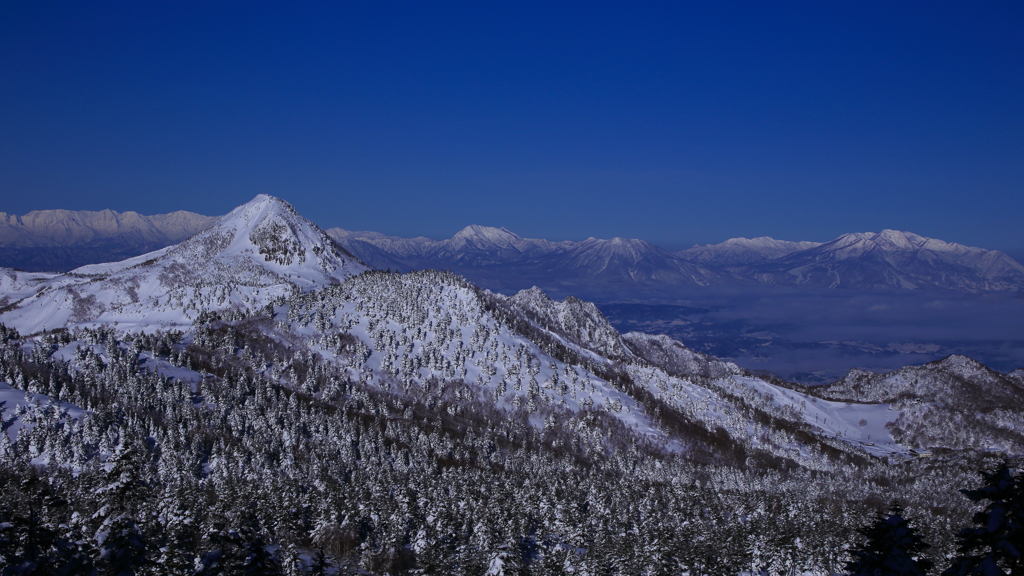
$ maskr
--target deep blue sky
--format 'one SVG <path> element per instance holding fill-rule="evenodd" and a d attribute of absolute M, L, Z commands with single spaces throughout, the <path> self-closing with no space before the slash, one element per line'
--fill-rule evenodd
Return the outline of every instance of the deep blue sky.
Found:
<path fill-rule="evenodd" d="M 320 225 L 443 238 L 469 223 L 505 226 L 523 235 L 556 239 L 622 236 L 644 238 L 671 248 L 741 236 L 828 240 L 844 232 L 893 228 L 989 248 L 1024 249 L 1024 3 L 850 2 L 715 4 L 713 8 L 666 3 L 348 3 L 336 8 L 297 8 L 290 4 L 150 2 L 68 4 L 8 0 L 0 8 L 0 210 L 17 214 L 49 208 L 134 210 L 150 214 L 182 209 L 217 215 L 261 192 L 281 196 Z"/>

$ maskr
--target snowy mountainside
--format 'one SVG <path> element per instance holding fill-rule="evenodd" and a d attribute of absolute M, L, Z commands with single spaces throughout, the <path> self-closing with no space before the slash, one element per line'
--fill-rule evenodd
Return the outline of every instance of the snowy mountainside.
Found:
<path fill-rule="evenodd" d="M 570 277 L 581 277 L 640 284 L 657 284 L 705 286 L 720 283 L 729 283 L 734 280 L 729 274 L 714 271 L 698 264 L 688 262 L 646 241 L 634 239 L 615 238 L 601 239 L 587 238 L 553 265 L 559 273 L 568 273 Z"/>
<path fill-rule="evenodd" d="M 404 271 L 423 269 L 447 269 L 463 275 L 475 282 L 490 288 L 512 291 L 528 288 L 530 282 L 547 286 L 585 281 L 588 286 L 621 285 L 625 286 L 663 284 L 704 286 L 718 282 L 730 283 L 733 279 L 728 273 L 717 272 L 686 261 L 650 243 L 641 240 L 617 238 L 607 239 L 588 238 L 582 241 L 554 241 L 524 238 L 504 228 L 470 225 L 448 239 L 439 241 L 422 238 L 407 239 L 362 232 L 351 232 L 336 228 L 328 229 L 329 233 L 352 253 L 374 268 Z"/>
<path fill-rule="evenodd" d="M 901 400 L 916 400 L 940 403 L 971 411 L 984 411 L 1009 406 L 1024 406 L 1024 391 L 1006 375 L 1001 374 L 968 357 L 955 355 L 920 366 L 908 366 L 887 374 L 879 374 L 853 369 L 846 377 L 823 387 L 815 388 L 821 395 L 836 399 L 873 402 L 893 402 Z"/>
<path fill-rule="evenodd" d="M 883 429 L 897 414 L 883 404 L 840 406 L 754 378 L 739 376 L 739 370 L 711 360 L 710 376 L 681 374 L 634 355 L 593 306 L 574 299 L 556 303 L 536 289 L 508 297 L 481 290 L 449 272 L 422 271 L 403 274 L 368 272 L 343 283 L 289 299 L 275 316 L 290 342 L 308 341 L 317 354 L 346 368 L 352 379 L 388 389 L 429 387 L 431 382 L 466 382 L 475 399 L 507 411 L 525 410 L 539 427 L 566 416 L 598 409 L 668 450 L 681 450 L 697 458 L 734 458 L 738 451 L 791 461 L 815 469 L 829 466 L 827 452 L 906 454 L 908 449 L 895 443 Z M 872 421 L 867 428 L 853 424 L 866 414 Z M 864 446 L 866 434 L 879 444 L 871 450 Z M 821 403 L 821 409 L 794 408 Z"/>
<path fill-rule="evenodd" d="M 892 289 L 912 289 L 935 288 L 968 292 L 1008 290 L 1020 290 L 1024 285 L 1024 267 L 1002 252 L 970 247 L 894 230 L 884 230 L 879 233 L 862 233 L 846 234 L 830 242 L 752 267 L 745 271 L 746 275 L 763 283 L 826 288 Z"/>
<path fill-rule="evenodd" d="M 184 240 L 212 225 L 216 218 L 184 211 L 155 215 L 142 215 L 135 212 L 51 210 L 32 211 L 22 216 L 0 213 L 0 247 L 4 248 L 0 257 L 0 266 L 37 271 L 66 271 L 85 264 L 121 259 L 152 251 Z"/>
<path fill-rule="evenodd" d="M 43 277 L 21 274 L 9 275 L 10 289 L 5 295 L 10 301 L 0 314 L 0 322 L 26 333 L 77 325 L 116 325 L 122 328 L 155 329 L 187 326 L 203 311 L 262 306 L 296 292 L 336 283 L 368 269 L 284 201 L 261 194 L 215 222 L 212 226 L 179 244 L 120 262 L 84 266 L 65 274 Z"/>
<path fill-rule="evenodd" d="M 864 405 L 813 398 L 746 376 L 682 378 L 646 362 L 615 363 L 532 321 L 511 299 L 482 291 L 452 274 L 427 271 L 402 275 L 371 272 L 246 313 L 207 314 L 187 332 L 125 333 L 112 328 L 75 328 L 25 339 L 7 330 L 0 339 L 0 374 L 23 390 L 87 408 L 78 418 L 42 404 L 19 413 L 15 438 L 0 436 L 1 491 L 19 502 L 44 502 L 35 485 L 54 491 L 71 506 L 54 525 L 98 549 L 119 517 L 134 520 L 137 531 L 161 546 L 151 552 L 161 566 L 180 566 L 183 572 L 244 547 L 203 535 L 209 525 L 244 526 L 255 515 L 265 528 L 256 549 L 276 548 L 281 562 L 302 574 L 320 548 L 333 569 L 365 574 L 452 573 L 466 564 L 482 575 L 497 560 L 538 573 L 593 573 L 614 561 L 731 574 L 752 567 L 782 574 L 796 566 L 807 574 L 836 574 L 844 546 L 875 509 L 880 494 L 903 501 L 926 526 L 944 526 L 972 512 L 955 491 L 971 480 L 974 468 L 951 459 L 929 466 L 891 443 L 885 431 L 895 412 L 884 405 Z M 32 484 L 12 475 L 21 469 L 54 481 Z M 937 543 L 941 557 L 954 546 L 950 535 Z"/>
<path fill-rule="evenodd" d="M 462 229 L 451 238 L 437 243 L 430 253 L 432 257 L 464 265 L 475 266 L 484 266 L 511 262 L 529 258 L 538 258 L 564 252 L 573 245 L 568 242 L 555 242 L 539 239 L 526 239 L 504 228 L 497 228 L 475 225 L 471 225 Z"/>
<path fill-rule="evenodd" d="M 744 372 L 733 363 L 720 360 L 712 356 L 690 350 L 682 343 L 666 335 L 654 335 L 637 332 L 630 332 L 622 335 L 622 339 L 631 352 L 643 359 L 666 370 L 670 373 L 691 376 L 701 376 L 707 378 L 720 378 L 732 375 L 739 375 Z"/>
<path fill-rule="evenodd" d="M 337 367 L 347 381 L 404 396 L 442 386 L 455 386 L 457 392 L 444 409 L 456 416 L 473 402 L 507 412 L 525 414 L 538 429 L 592 413 L 610 418 L 660 449 L 684 453 L 698 461 L 733 463 L 752 457 L 768 467 L 787 462 L 812 469 L 829 469 L 838 453 L 905 454 L 909 451 L 884 435 L 884 427 L 895 415 L 883 404 L 869 405 L 830 403 L 753 378 L 744 377 L 731 365 L 703 357 L 703 370 L 686 375 L 679 370 L 685 347 L 664 337 L 650 337 L 672 353 L 664 361 L 648 353 L 648 360 L 634 354 L 592 304 L 572 299 L 556 303 L 535 289 L 508 298 L 482 290 L 448 272 L 422 271 L 404 275 L 370 271 L 304 294 L 299 291 L 269 307 L 204 315 L 185 341 L 219 342 L 224 330 L 241 330 L 260 340 L 274 340 L 296 357 L 255 360 L 274 382 L 325 398 L 332 397 L 337 375 L 319 389 L 291 375 L 286 366 L 312 354 Z M 70 369 L 90 372 L 110 362 L 109 354 L 129 354 L 130 346 L 92 343 L 71 337 L 50 355 L 69 363 Z M 143 352 L 136 363 L 142 369 L 190 383 L 194 390 L 204 377 L 178 363 Z M 880 445 L 867 450 L 856 431 L 865 432 Z M 853 415 L 870 417 L 870 427 L 852 427 Z M 633 349 L 641 335 L 632 335 Z M 812 410 L 794 408 L 813 404 Z"/>
<path fill-rule="evenodd" d="M 842 379 L 825 386 L 812 389 L 812 393 L 822 398 L 838 401 L 890 403 L 901 411 L 900 418 L 893 423 L 893 435 L 899 441 L 915 445 L 959 449 L 967 448 L 1024 453 L 1024 388 L 1014 373 L 1006 375 L 994 371 L 969 357 L 954 355 L 941 360 L 918 366 L 910 366 L 885 374 L 879 374 L 854 369 Z"/>
<path fill-rule="evenodd" d="M 533 283 L 545 289 L 588 290 L 594 293 L 626 295 L 630 287 L 729 286 L 762 285 L 833 289 L 936 289 L 966 292 L 1024 290 L 1024 267 L 1002 252 L 969 247 L 899 231 L 847 234 L 827 243 L 782 241 L 767 237 L 731 239 L 715 245 L 704 245 L 673 253 L 641 240 L 616 238 L 557 242 L 523 238 L 503 228 L 468 226 L 450 239 L 438 241 L 422 238 L 405 239 L 374 233 L 329 229 L 329 233 L 351 252 L 379 270 L 450 269 L 484 286 L 508 292 L 524 289 Z"/>
<path fill-rule="evenodd" d="M 143 215 L 130 211 L 120 213 L 112 210 L 94 211 L 44 210 L 31 212 L 21 216 L 0 212 L 0 246 L 9 247 L 78 246 L 94 246 L 101 242 L 117 240 L 136 243 L 171 243 L 185 239 L 212 225 L 218 218 L 184 211 L 155 215 Z"/>
<path fill-rule="evenodd" d="M 627 352 L 623 345 L 619 334 L 604 317 L 593 303 L 580 300 L 571 296 L 561 301 L 552 300 L 540 288 L 535 287 L 516 293 L 509 298 L 509 302 L 532 317 L 535 322 L 549 330 L 561 334 L 585 347 L 600 353 L 608 358 L 621 359 L 627 356 Z"/>
<path fill-rule="evenodd" d="M 446 268 L 441 264 L 472 266 L 485 266 L 495 264 L 506 264 L 532 258 L 537 258 L 568 251 L 574 246 L 574 242 L 555 242 L 539 239 L 527 239 L 505 229 L 470 224 L 458 232 L 451 238 L 439 241 L 422 237 L 410 238 L 393 237 L 374 232 L 354 232 L 336 228 L 329 228 L 326 232 L 369 265 L 379 269 L 387 268 L 392 263 L 399 263 L 400 269 Z"/>
<path fill-rule="evenodd" d="M 944 388 L 912 382 L 921 395 L 879 394 L 856 389 L 868 402 L 789 389 L 661 336 L 617 332 L 593 304 L 571 297 L 557 302 L 535 287 L 506 297 L 480 288 L 452 272 L 428 270 L 399 274 L 368 269 L 282 201 L 262 195 L 180 245 L 117 263 L 83 267 L 68 275 L 0 273 L 0 286 L 9 299 L 0 312 L 27 336 L 0 326 L 1 397 L 19 405 L 2 416 L 9 435 L 0 435 L 0 493 L 29 485 L 7 471 L 49 475 L 71 507 L 60 522 L 83 532 L 75 541 L 104 543 L 114 518 L 134 518 L 139 531 L 161 543 L 160 562 L 187 572 L 232 548 L 223 541 L 245 533 L 201 534 L 210 526 L 255 527 L 253 552 L 276 550 L 294 573 L 302 573 L 319 547 L 341 573 L 483 573 L 504 561 L 516 573 L 603 573 L 617 562 L 621 572 L 672 573 L 836 573 L 858 526 L 888 500 L 904 501 L 924 526 L 949 528 L 972 512 L 958 491 L 993 451 L 1023 452 L 1010 432 L 1019 422 L 1018 375 L 1003 376 L 958 357 L 933 370 L 970 382 L 972 394 L 1001 391 L 956 421 L 934 400 Z M 518 250 L 506 231 L 470 230 L 461 240 L 472 246 Z M 932 446 L 971 448 L 962 456 L 937 450 L 933 462 L 911 456 Z M 960 437 L 940 435 L 937 415 L 959 424 Z M 38 334 L 38 324 L 65 318 L 67 329 Z M 936 547 L 938 559 L 953 550 L 952 529 Z M 604 246 L 625 255 L 642 244 L 612 243 Z M 31 493 L 18 501 L 42 501 Z"/>
<path fill-rule="evenodd" d="M 1020 388 L 1024 389 L 1024 368 L 1021 368 L 1007 374 L 1006 377 L 1012 382 L 1016 384 Z"/>
<path fill-rule="evenodd" d="M 730 268 L 762 263 L 819 246 L 820 242 L 778 240 L 768 237 L 759 237 L 750 239 L 741 237 L 729 239 L 719 244 L 697 245 L 685 250 L 675 252 L 674 254 L 688 261 L 717 267 Z"/>
<path fill-rule="evenodd" d="M 487 294 L 451 273 L 427 271 L 400 275 L 378 272 L 366 273 L 341 284 L 288 300 L 286 315 L 289 330 L 310 341 L 313 347 L 329 358 L 338 357 L 352 369 L 352 377 L 386 386 L 389 380 L 404 386 L 436 379 L 442 381 L 459 380 L 475 384 L 475 389 L 504 407 L 525 408 L 532 413 L 544 406 L 575 410 L 598 403 L 619 406 L 623 419 L 652 435 L 662 436 L 637 409 L 636 402 L 601 376 L 611 362 L 595 354 L 590 354 L 564 338 L 549 333 L 546 343 L 535 338 L 545 330 L 537 326 L 532 340 L 497 319 L 493 307 L 504 303 L 501 297 Z M 541 349 L 560 346 L 570 357 L 585 361 L 574 364 L 557 359 Z"/>
<path fill-rule="evenodd" d="M 0 382 L 0 432 L 5 433 L 11 441 L 15 440 L 23 429 L 34 427 L 36 418 L 40 416 L 49 419 L 79 418 L 86 412 L 80 408 L 65 402 L 56 401 L 46 395 L 27 392 L 4 382 Z M 38 412 L 27 418 L 23 416 L 30 412 Z M 1 440 L 0 445 L 6 445 Z"/>
<path fill-rule="evenodd" d="M 58 275 L 53 273 L 28 272 L 17 270 L 0 268 L 0 313 L 5 311 L 15 303 L 31 295 L 40 289 L 45 284 Z"/>
<path fill-rule="evenodd" d="M 371 272 L 285 202 L 263 195 L 225 215 L 207 230 L 180 244 L 122 262 L 86 266 L 64 275 L 9 274 L 5 280 L 9 301 L 0 314 L 0 321 L 29 335 L 48 328 L 110 326 L 120 330 L 186 329 L 205 314 L 228 310 L 249 314 L 286 302 L 290 345 L 319 347 L 326 357 L 337 356 L 353 378 L 376 386 L 391 382 L 465 381 L 500 408 L 552 414 L 600 408 L 656 442 L 675 448 L 725 444 L 727 450 L 757 450 L 817 468 L 822 441 L 833 449 L 850 449 L 850 444 L 822 421 L 810 421 L 780 399 L 796 393 L 755 378 L 744 378 L 733 365 L 695 354 L 665 337 L 620 336 L 593 304 L 570 297 L 556 302 L 536 288 L 507 297 L 484 291 L 449 273 L 425 272 L 401 275 Z M 455 240 L 465 245 L 517 247 L 518 238 L 503 230 L 472 228 Z M 586 241 L 597 246 L 596 254 L 630 255 L 648 248 L 643 242 Z"/>

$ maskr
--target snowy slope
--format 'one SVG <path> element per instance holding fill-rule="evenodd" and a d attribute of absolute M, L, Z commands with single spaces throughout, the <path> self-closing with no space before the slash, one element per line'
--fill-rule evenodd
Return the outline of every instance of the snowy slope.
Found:
<path fill-rule="evenodd" d="M 248 309 L 259 307 L 290 294 L 340 282 L 367 269 L 316 226 L 296 213 L 288 203 L 263 194 L 216 221 L 211 227 L 179 244 L 120 262 L 84 266 L 69 273 L 45 278 L 23 276 L 11 281 L 11 290 L 3 294 L 11 301 L 0 315 L 0 322 L 27 334 L 68 326 L 112 324 L 124 329 L 150 329 L 188 326 L 203 310 Z"/>
<path fill-rule="evenodd" d="M 0 212 L 0 246 L 11 248 L 70 246 L 77 247 L 111 247 L 123 245 L 169 244 L 182 241 L 213 224 L 217 218 L 184 211 L 148 216 L 131 211 L 120 213 L 112 210 L 94 211 L 46 210 L 31 212 L 22 216 L 12 215 Z"/>
<path fill-rule="evenodd" d="M 20 431 L 34 426 L 33 420 L 38 417 L 51 418 L 79 418 L 86 412 L 80 408 L 65 402 L 56 401 L 45 395 L 28 392 L 12 387 L 9 383 L 0 382 L 0 424 L 11 441 L 16 440 Z M 0 438 L 0 444 L 5 442 Z"/>
<path fill-rule="evenodd" d="M 152 251 L 184 240 L 212 225 L 216 218 L 183 211 L 149 216 L 133 212 L 99 211 L 44 210 L 31 212 L 22 216 L 0 213 L 0 265 L 32 271 L 66 271 L 86 264 L 117 260 Z"/>
<path fill-rule="evenodd" d="M 1003 253 L 922 237 L 912 233 L 884 229 L 881 233 L 864 233 L 846 234 L 830 242 L 749 268 L 744 274 L 768 284 L 790 285 L 831 288 L 886 289 L 909 289 L 938 288 L 969 292 L 996 290 L 1015 290 L 1024 287 L 1024 267 Z"/>
<path fill-rule="evenodd" d="M 697 245 L 691 248 L 676 252 L 675 255 L 692 262 L 715 267 L 730 268 L 762 263 L 816 247 L 822 243 L 803 241 L 798 242 L 778 240 L 768 237 L 749 238 L 731 238 L 719 244 L 705 245 Z"/>
<path fill-rule="evenodd" d="M 291 331 L 307 340 L 322 356 L 334 358 L 348 366 L 354 379 L 383 386 L 424 384 L 430 381 L 464 381 L 502 408 L 527 410 L 536 424 L 543 425 L 544 418 L 563 410 L 575 411 L 596 405 L 613 406 L 618 417 L 653 438 L 665 439 L 665 435 L 645 417 L 634 399 L 597 373 L 611 365 L 611 361 L 579 346 L 560 335 L 524 320 L 534 331 L 530 338 L 495 316 L 494 306 L 507 306 L 506 298 L 482 291 L 451 273 L 427 271 L 398 275 L 379 273 L 364 274 L 340 285 L 290 299 L 282 312 Z M 553 344 L 560 345 L 585 362 L 577 363 L 557 359 L 543 350 Z"/>
<path fill-rule="evenodd" d="M 416 269 L 450 269 L 490 288 L 513 291 L 535 284 L 548 289 L 582 286 L 587 289 L 617 293 L 634 286 L 724 286 L 757 284 L 819 288 L 888 289 L 939 289 L 972 292 L 1024 289 L 1024 267 L 1001 252 L 974 248 L 893 230 L 871 233 L 846 234 L 828 243 L 783 241 L 766 237 L 731 239 L 719 244 L 698 246 L 672 254 L 643 240 L 616 238 L 558 242 L 523 238 L 503 228 L 468 226 L 450 239 L 439 241 L 422 238 L 405 239 L 367 232 L 329 231 L 338 241 L 371 266 L 406 271 Z"/>
<path fill-rule="evenodd" d="M 641 240 L 620 238 L 554 242 L 548 240 L 524 238 L 506 229 L 472 225 L 463 229 L 450 239 L 438 241 L 421 238 L 406 239 L 365 232 L 359 233 L 334 228 L 327 231 L 344 246 L 368 264 L 379 269 L 389 268 L 401 271 L 424 269 L 445 269 L 454 271 L 488 287 L 519 290 L 528 287 L 530 282 L 548 285 L 584 283 L 589 287 L 608 285 L 654 285 L 658 284 L 700 286 L 718 283 L 735 283 L 732 275 L 689 262 L 650 243 Z"/>
<path fill-rule="evenodd" d="M 403 275 L 371 271 L 283 201 L 262 195 L 218 220 L 213 226 L 182 243 L 122 262 L 85 266 L 63 276 L 9 272 L 0 278 L 6 300 L 0 321 L 26 334 L 62 327 L 112 326 L 120 330 L 188 329 L 205 311 L 243 310 L 275 317 L 258 328 L 274 334 L 294 350 L 306 349 L 343 366 L 352 380 L 382 388 L 431 386 L 431 382 L 461 382 L 473 397 L 507 410 L 525 410 L 537 427 L 566 413 L 598 409 L 670 450 L 708 449 L 721 432 L 738 445 L 813 467 L 825 466 L 821 450 L 853 448 L 877 455 L 909 452 L 888 432 L 911 407 L 892 408 L 892 398 L 817 398 L 745 374 L 735 365 L 692 351 L 670 337 L 618 333 L 593 304 L 572 297 L 556 302 L 535 287 L 508 297 L 482 290 L 450 272 L 425 271 Z M 494 254 L 506 259 L 541 253 L 593 275 L 616 274 L 651 257 L 676 258 L 640 241 L 590 239 L 566 249 L 525 240 L 505 230 L 471 227 L 435 249 L 475 262 Z M 420 241 L 405 246 L 405 255 L 421 253 L 429 243 Z M 149 358 L 155 371 L 175 369 L 159 358 Z M 917 445 L 918 437 L 904 434 L 905 446 Z M 964 378 L 980 378 L 978 369 Z M 205 314 L 201 327 L 212 320 Z"/>
<path fill-rule="evenodd" d="M 307 341 L 316 353 L 349 369 L 350 379 L 388 389 L 430 388 L 432 382 L 466 382 L 468 396 L 507 410 L 526 410 L 535 426 L 584 410 L 600 410 L 669 450 L 706 451 L 718 430 L 739 445 L 816 468 L 828 466 L 819 443 L 878 455 L 909 454 L 909 448 L 896 444 L 884 427 L 899 415 L 886 405 L 830 402 L 776 386 L 760 379 L 741 376 L 738 367 L 704 357 L 704 374 L 683 374 L 670 368 L 679 366 L 679 353 L 664 362 L 645 360 L 633 353 L 593 305 L 573 299 L 552 301 L 536 288 L 507 297 L 480 290 L 451 273 L 426 271 L 400 275 L 376 272 L 355 277 L 341 285 L 294 297 L 277 311 L 276 320 L 285 320 L 289 342 Z M 662 349 L 682 349 L 681 344 L 660 336 Z"/>
<path fill-rule="evenodd" d="M 462 229 L 451 238 L 439 241 L 421 237 L 407 238 L 388 236 L 374 232 L 353 232 L 331 227 L 326 232 L 367 263 L 381 270 L 394 264 L 402 269 L 445 268 L 453 265 L 474 266 L 486 266 L 496 264 L 505 264 L 567 252 L 575 246 L 575 242 L 555 242 L 539 239 L 527 239 L 505 229 L 475 225 L 471 225 Z"/>
<path fill-rule="evenodd" d="M 741 374 L 742 370 L 733 363 L 723 361 L 711 356 L 690 350 L 682 343 L 666 335 L 654 335 L 635 332 L 630 332 L 622 335 L 622 339 L 631 352 L 638 357 L 664 369 L 673 374 L 688 376 L 700 376 L 708 378 L 718 378 Z"/>
<path fill-rule="evenodd" d="M 1024 388 L 1015 376 L 1000 374 L 967 357 L 955 355 L 938 361 L 919 366 L 909 366 L 883 375 L 854 369 L 844 378 L 829 385 L 813 389 L 814 394 L 826 399 L 855 402 L 890 402 L 901 411 L 901 416 L 894 424 L 894 432 L 897 438 L 916 445 L 959 449 L 968 448 L 1024 453 Z"/>
<path fill-rule="evenodd" d="M 617 359 L 625 358 L 629 354 L 624 346 L 620 335 L 610 324 L 593 303 L 580 300 L 571 296 L 561 301 L 554 301 L 536 287 L 516 293 L 508 299 L 509 303 L 525 313 L 540 326 L 564 336 L 588 349 L 598 352 L 608 358 Z"/>

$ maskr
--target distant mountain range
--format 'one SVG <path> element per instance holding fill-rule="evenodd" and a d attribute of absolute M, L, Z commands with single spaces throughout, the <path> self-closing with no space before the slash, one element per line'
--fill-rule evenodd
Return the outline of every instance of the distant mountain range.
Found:
<path fill-rule="evenodd" d="M 451 272 L 429 270 L 398 274 L 372 270 L 285 201 L 261 194 L 184 241 L 119 262 L 87 265 L 63 274 L 0 269 L 0 465 L 5 505 L 34 506 L 61 517 L 50 524 L 76 538 L 68 550 L 120 550 L 104 544 L 154 534 L 152 541 L 180 547 L 181 572 L 278 549 L 299 572 L 306 546 L 328 547 L 339 573 L 396 574 L 383 560 L 401 554 L 425 573 L 640 573 L 734 573 L 838 572 L 836 552 L 887 498 L 899 498 L 923 527 L 936 527 L 937 561 L 955 551 L 952 528 L 974 512 L 958 491 L 992 458 L 1024 455 L 1024 378 L 1020 370 L 1002 374 L 960 355 L 880 375 L 857 370 L 826 387 L 806 388 L 703 354 L 664 334 L 620 333 L 595 304 L 571 297 L 557 300 L 535 287 L 508 296 L 483 289 Z M 713 283 L 751 281 L 733 271 L 776 263 L 829 262 L 820 249 L 771 241 L 733 242 L 727 249 L 743 265 L 713 268 L 636 240 L 534 241 L 497 229 L 474 228 L 448 241 L 388 239 L 347 245 L 378 251 L 398 263 L 454 262 L 468 270 L 543 271 L 583 281 Z M 913 245 L 921 261 L 944 264 L 929 254 L 941 252 L 954 262 L 973 249 Z M 5 534 L 28 534 L 31 516 L 5 512 Z M 862 239 L 872 253 L 887 242 L 885 233 Z M 239 532 L 219 528 L 251 517 Z M 919 269 L 905 264 L 899 273 L 915 279 Z"/>
<path fill-rule="evenodd" d="M 1001 252 L 969 247 L 898 231 L 846 234 L 828 243 L 782 241 L 764 237 L 751 239 L 739 238 L 671 253 L 642 240 L 616 238 L 605 240 L 590 238 L 580 242 L 525 239 L 503 228 L 468 226 L 450 239 L 438 241 L 422 238 L 398 238 L 371 232 L 352 232 L 333 227 L 326 232 L 370 266 L 402 271 L 432 268 L 449 269 L 489 288 L 508 291 L 534 284 L 550 289 L 586 288 L 591 298 L 596 288 L 611 291 L 638 287 L 735 286 L 769 285 L 813 288 L 892 289 L 939 289 L 966 292 L 1024 290 L 1024 266 Z"/>
<path fill-rule="evenodd" d="M 820 391 L 787 389 L 785 382 L 747 372 L 736 365 L 695 351 L 666 335 L 618 332 L 595 304 L 572 297 L 557 301 L 535 286 L 507 296 L 483 290 L 452 273 L 428 271 L 400 275 L 371 270 L 335 240 L 280 199 L 260 194 L 184 241 L 120 262 L 87 265 L 63 274 L 6 270 L 0 273 L 0 324 L 23 335 L 39 336 L 61 329 L 110 328 L 120 333 L 186 330 L 227 320 L 251 323 L 262 339 L 279 338 L 295 353 L 336 359 L 352 374 L 384 390 L 389 383 L 456 379 L 473 384 L 498 405 L 537 411 L 536 401 L 570 412 L 598 407 L 671 449 L 681 449 L 720 427 L 734 441 L 820 469 L 818 450 L 828 447 L 879 456 L 907 457 L 912 445 L 1018 450 L 1024 443 L 1019 427 L 1024 385 L 1019 371 L 1003 375 L 963 356 L 882 375 L 856 370 Z M 643 241 L 618 239 L 557 242 L 524 239 L 503 229 L 470 227 L 446 241 L 332 233 L 377 267 L 381 256 L 402 267 L 441 261 L 470 269 L 542 270 L 578 279 L 706 284 L 741 278 L 732 271 L 786 260 L 789 267 L 820 254 L 830 244 L 812 245 L 757 239 L 694 249 L 704 256 L 718 250 L 744 266 L 715 268 L 684 259 Z M 847 235 L 836 246 L 883 246 L 963 254 L 974 250 L 886 231 L 878 235 Z M 949 419 L 946 408 L 980 413 L 959 427 L 940 426 L 942 434 L 920 430 L 919 421 Z M 793 454 L 792 438 L 783 434 L 764 443 L 777 429 L 802 430 L 813 449 Z M 234 352 L 246 347 L 216 335 L 216 344 Z"/>
<path fill-rule="evenodd" d="M 894 230 L 845 234 L 830 242 L 793 242 L 767 238 L 734 238 L 718 244 L 696 246 L 673 253 L 643 240 L 617 238 L 564 241 L 524 238 L 506 229 L 471 225 L 448 239 L 406 238 L 332 228 L 326 231 L 335 241 L 372 268 L 404 271 L 427 269 L 451 270 L 482 286 L 508 293 L 536 285 L 556 293 L 575 294 L 590 298 L 624 297 L 706 286 L 741 287 L 773 286 L 821 289 L 939 289 L 959 292 L 1024 291 L 1024 266 L 1002 252 L 964 246 Z M 217 219 L 184 211 L 147 217 L 134 212 L 36 211 L 20 217 L 0 213 L 0 266 L 29 271 L 67 271 L 88 264 L 124 259 L 177 243 L 209 227 Z"/>
<path fill-rule="evenodd" d="M 149 252 L 185 240 L 211 225 L 217 218 L 184 211 L 148 216 L 131 211 L 120 213 L 112 210 L 94 211 L 46 210 L 31 212 L 22 216 L 0 213 L 0 266 L 29 271 L 67 271 L 84 265 L 121 260 Z"/>

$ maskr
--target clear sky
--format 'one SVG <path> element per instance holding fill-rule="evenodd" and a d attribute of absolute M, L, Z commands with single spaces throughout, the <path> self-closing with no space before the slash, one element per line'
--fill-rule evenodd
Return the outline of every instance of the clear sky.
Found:
<path fill-rule="evenodd" d="M 790 2 L 454 3 L 335 2 L 333 7 L 296 7 L 294 3 L 154 1 L 67 3 L 12 0 L 0 4 L 0 210 L 20 214 L 39 208 L 108 209 L 158 213 L 181 209 L 218 215 L 262 192 L 282 197 L 320 225 L 443 239 L 469 223 L 504 226 L 525 236 L 559 239 L 618 236 L 643 238 L 671 248 L 745 235 L 825 241 L 845 232 L 894 228 L 981 247 L 1024 250 L 1024 2 Z"/>

